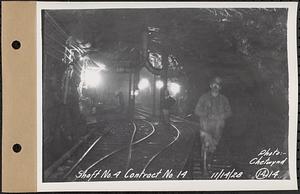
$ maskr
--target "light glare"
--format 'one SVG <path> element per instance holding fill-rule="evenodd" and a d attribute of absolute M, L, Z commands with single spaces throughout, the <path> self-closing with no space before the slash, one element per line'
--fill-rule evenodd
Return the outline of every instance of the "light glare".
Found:
<path fill-rule="evenodd" d="M 137 96 L 139 94 L 139 90 L 134 90 L 136 91 L 131 90 L 131 95 Z"/>
<path fill-rule="evenodd" d="M 149 87 L 150 83 L 149 83 L 148 79 L 142 78 L 144 79 L 141 79 L 138 85 L 138 88 L 141 90 L 143 90 Z"/>
<path fill-rule="evenodd" d="M 175 95 L 179 93 L 180 91 L 180 85 L 176 83 L 172 82 L 169 84 L 169 89 L 172 95 Z"/>
<path fill-rule="evenodd" d="M 84 80 L 87 86 L 91 87 L 95 87 L 99 85 L 101 80 L 100 77 L 100 75 L 98 71 L 91 70 L 87 70 L 85 71 Z"/>
<path fill-rule="evenodd" d="M 163 88 L 164 84 L 163 81 L 159 80 L 157 80 L 156 83 L 156 88 L 159 89 Z"/>
<path fill-rule="evenodd" d="M 134 95 L 137 96 L 139 94 L 139 90 L 135 90 Z"/>

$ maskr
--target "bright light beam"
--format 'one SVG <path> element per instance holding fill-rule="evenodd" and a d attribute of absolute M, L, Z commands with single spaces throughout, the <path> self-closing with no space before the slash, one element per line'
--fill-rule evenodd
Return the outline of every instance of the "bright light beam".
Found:
<path fill-rule="evenodd" d="M 141 90 L 143 90 L 149 87 L 150 85 L 149 80 L 144 78 L 142 79 L 141 79 L 138 85 L 138 88 Z"/>
<path fill-rule="evenodd" d="M 96 87 L 100 84 L 101 80 L 100 73 L 99 75 L 99 71 L 91 70 L 86 70 L 85 73 L 84 79 L 87 86 L 92 87 Z"/>
<path fill-rule="evenodd" d="M 137 96 L 139 94 L 139 90 L 134 90 L 136 91 L 131 90 L 131 95 L 133 95 Z"/>
<path fill-rule="evenodd" d="M 156 88 L 159 89 L 163 88 L 164 84 L 162 80 L 157 80 L 156 83 Z"/>
<path fill-rule="evenodd" d="M 170 83 L 169 84 L 169 89 L 171 94 L 174 95 L 174 96 L 180 92 L 180 88 L 181 88 L 179 84 L 177 83 L 172 82 Z"/>

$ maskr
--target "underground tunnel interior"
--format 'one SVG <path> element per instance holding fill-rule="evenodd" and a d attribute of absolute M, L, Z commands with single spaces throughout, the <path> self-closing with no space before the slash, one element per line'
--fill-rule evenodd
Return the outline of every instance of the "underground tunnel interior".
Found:
<path fill-rule="evenodd" d="M 223 81 L 222 93 L 228 98 L 232 109 L 232 117 L 227 120 L 222 141 L 226 148 L 223 152 L 228 152 L 235 161 L 243 163 L 246 156 L 254 155 L 263 147 L 278 148 L 287 152 L 288 123 L 288 77 L 287 44 L 287 9 L 191 9 L 187 11 L 183 9 L 141 9 L 135 10 L 122 9 L 114 10 L 43 10 L 43 30 L 44 34 L 43 43 L 43 77 L 44 119 L 44 128 L 50 132 L 45 132 L 44 140 L 53 135 L 59 125 L 53 126 L 51 119 L 56 120 L 54 108 L 60 100 L 62 79 L 66 68 L 61 61 L 64 56 L 64 46 L 68 38 L 92 45 L 89 57 L 96 61 L 100 61 L 108 67 L 133 65 L 135 67 L 144 66 L 140 56 L 143 51 L 143 42 L 142 35 L 148 27 L 154 27 L 160 30 L 159 37 L 168 53 L 176 58 L 175 67 L 168 72 L 169 79 L 172 79 L 181 84 L 181 96 L 185 95 L 184 107 L 181 114 L 186 115 L 193 114 L 197 102 L 200 96 L 209 90 L 209 80 L 216 76 L 220 76 Z M 119 85 L 115 87 L 124 89 L 125 99 L 128 99 L 128 76 L 118 73 L 112 74 L 109 83 L 105 83 L 106 86 Z M 151 72 L 144 68 L 139 77 L 152 76 Z M 85 123 L 78 122 L 77 127 L 84 127 Z M 192 120 L 197 121 L 196 117 L 192 116 Z M 143 102 L 142 96 L 139 101 Z M 55 121 L 59 123 L 63 121 Z"/>

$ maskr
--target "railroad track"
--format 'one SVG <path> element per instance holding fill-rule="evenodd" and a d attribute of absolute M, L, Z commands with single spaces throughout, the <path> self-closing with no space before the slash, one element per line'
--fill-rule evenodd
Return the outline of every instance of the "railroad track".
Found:
<path fill-rule="evenodd" d="M 176 132 L 176 136 L 173 138 L 172 138 L 170 142 L 155 154 L 151 157 L 145 166 L 143 170 L 146 171 L 149 166 L 164 152 L 174 144 L 178 141 L 181 134 L 180 130 L 173 124 L 170 124 L 170 125 Z M 136 108 L 136 111 L 137 113 L 147 117 L 150 117 L 151 113 L 141 108 Z"/>
<path fill-rule="evenodd" d="M 92 144 L 83 154 L 80 158 L 71 168 L 64 176 L 63 179 L 64 179 L 72 173 L 74 169 L 78 166 L 87 155 L 94 147 L 103 137 L 103 135 L 100 135 Z"/>
<path fill-rule="evenodd" d="M 165 146 L 158 152 L 150 158 L 150 159 L 145 166 L 144 168 L 145 172 L 150 165 L 151 164 L 153 163 L 155 159 L 159 157 L 159 155 L 160 155 L 170 147 L 174 144 L 175 144 L 176 140 L 177 142 L 181 134 L 180 130 L 174 125 L 172 124 L 170 125 L 176 130 L 177 134 L 173 140 Z"/>
<path fill-rule="evenodd" d="M 149 111 L 137 107 L 136 112 L 137 114 L 142 116 L 142 119 L 138 119 L 130 121 L 132 127 L 130 136 L 128 137 L 129 141 L 129 144 L 123 145 L 110 151 L 109 153 L 105 154 L 98 158 L 94 157 L 98 155 L 95 153 L 102 153 L 98 151 L 102 146 L 101 142 L 104 141 L 103 135 L 101 135 L 95 139 L 74 164 L 74 165 L 70 167 L 67 173 L 65 173 L 63 179 L 66 180 L 70 180 L 70 175 L 74 174 L 74 170 L 79 168 L 79 166 L 86 166 L 82 170 L 87 173 L 93 169 L 100 165 L 103 166 L 109 165 L 109 163 L 105 162 L 112 158 L 117 159 L 115 158 L 122 157 L 126 157 L 126 163 L 122 158 L 122 163 L 127 170 L 129 168 L 132 158 L 132 152 L 134 147 L 143 142 L 145 142 L 150 139 L 152 135 L 156 133 L 156 126 L 149 121 L 152 115 Z M 151 166 L 155 167 L 155 161 L 174 145 L 178 141 L 180 140 L 181 132 L 175 124 L 171 123 L 169 127 L 175 131 L 175 135 L 170 138 L 168 143 L 161 148 L 150 157 L 150 159 L 146 160 L 143 169 L 146 171 Z M 137 139 L 137 132 L 138 124 L 141 125 L 141 121 L 144 127 L 145 125 L 148 129 L 152 128 L 151 129 L 150 133 Z M 76 177 L 72 179 L 76 182 Z M 90 162 L 93 160 L 91 164 L 85 162 Z M 89 154 L 89 159 L 86 159 Z"/>
<path fill-rule="evenodd" d="M 139 139 L 134 141 L 134 139 L 136 135 L 137 129 L 136 122 L 133 120 L 131 123 L 133 127 L 133 131 L 130 138 L 130 141 L 129 145 L 125 145 L 121 147 L 116 149 L 109 153 L 101 157 L 94 162 L 83 171 L 87 172 L 94 167 L 114 156 L 119 153 L 128 149 L 128 154 L 126 167 L 127 169 L 130 164 L 132 153 L 132 147 L 140 143 L 145 141 L 151 137 L 154 133 L 156 129 L 154 125 L 150 122 L 146 120 L 140 120 L 143 122 L 151 126 L 151 132 L 147 135 Z M 65 174 L 64 179 L 66 179 L 74 170 L 83 160 L 94 147 L 98 144 L 99 144 L 102 137 L 98 137 L 92 144 L 83 154 L 80 158 L 70 170 Z"/>
<path fill-rule="evenodd" d="M 192 149 L 190 154 L 189 161 L 187 162 L 191 162 L 191 167 L 190 165 L 188 170 L 190 170 L 191 171 L 190 178 L 195 179 L 199 179 L 204 177 L 202 176 L 207 176 L 207 172 L 204 172 L 203 169 L 204 161 L 206 159 L 201 158 L 200 153 L 201 147 L 201 143 L 194 138 L 198 138 L 197 137 L 193 137 L 194 144 L 193 149 Z M 198 123 L 185 119 L 173 114 L 172 116 L 171 114 L 171 121 L 173 121 L 173 123 L 181 122 L 189 125 L 198 129 L 201 127 Z M 146 169 L 149 165 L 155 158 L 175 142 L 174 140 L 174 142 L 170 142 L 170 145 L 169 144 L 163 149 L 150 159 L 146 166 Z M 149 111 L 144 110 L 142 107 L 138 107 L 135 109 L 145 115 L 150 115 Z M 171 126 L 179 131 L 174 124 L 171 124 Z M 229 167 L 225 165 L 224 165 L 220 167 L 227 168 Z M 219 167 L 214 165 L 213 168 L 215 169 Z M 175 139 L 178 139 L 178 135 L 177 138 Z"/>

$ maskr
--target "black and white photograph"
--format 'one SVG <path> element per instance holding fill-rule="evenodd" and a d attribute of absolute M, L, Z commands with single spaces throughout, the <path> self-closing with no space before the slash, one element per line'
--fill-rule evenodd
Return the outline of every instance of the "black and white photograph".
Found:
<path fill-rule="evenodd" d="M 157 190 L 166 190 L 164 183 L 175 185 L 180 189 L 195 190 L 233 189 L 231 185 L 223 186 L 243 180 L 243 186 L 234 189 L 272 189 L 281 189 L 293 188 L 296 184 L 295 175 L 297 116 L 297 97 L 290 94 L 297 89 L 297 65 L 295 36 L 291 29 L 296 29 L 296 3 L 256 3 L 248 4 L 211 3 L 207 4 L 197 3 L 124 3 L 122 7 L 115 3 L 71 3 L 41 3 L 38 11 L 40 40 L 38 48 L 39 55 L 40 119 L 40 133 L 38 137 L 40 148 L 39 170 L 41 184 L 68 184 L 68 191 L 79 185 L 99 184 L 99 188 L 104 189 L 106 182 L 111 190 L 117 190 L 112 185 L 125 183 L 142 190 L 149 190 L 152 183 Z M 189 186 L 182 186 L 187 182 Z"/>

